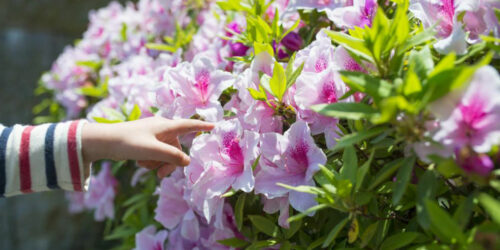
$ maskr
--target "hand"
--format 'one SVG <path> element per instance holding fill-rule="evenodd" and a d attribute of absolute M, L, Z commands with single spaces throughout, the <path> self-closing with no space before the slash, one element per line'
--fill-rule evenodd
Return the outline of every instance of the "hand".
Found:
<path fill-rule="evenodd" d="M 210 131 L 215 126 L 211 123 L 191 119 L 171 120 L 158 117 L 154 117 L 128 122 L 111 124 L 91 123 L 85 125 L 82 130 L 82 153 L 85 166 L 88 166 L 90 162 L 103 159 L 122 160 L 137 160 L 139 165 L 152 170 L 158 169 L 157 174 L 160 178 L 164 177 L 174 171 L 177 166 L 185 166 L 189 165 L 190 161 L 189 157 L 182 151 L 178 137 L 180 135 L 198 131 Z"/>

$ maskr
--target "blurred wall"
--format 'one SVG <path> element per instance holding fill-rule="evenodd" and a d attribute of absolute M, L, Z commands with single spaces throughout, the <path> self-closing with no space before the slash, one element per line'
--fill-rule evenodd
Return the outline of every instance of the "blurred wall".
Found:
<path fill-rule="evenodd" d="M 33 118 L 31 111 L 33 106 L 40 101 L 32 94 L 38 80 L 43 71 L 49 70 L 52 63 L 63 50 L 65 46 L 70 44 L 83 33 L 88 23 L 88 10 L 97 8 L 107 5 L 109 1 L 97 0 L 0 0 L 0 123 L 7 125 L 18 123 L 29 124 Z M 110 243 L 102 240 L 103 223 L 94 222 L 91 214 L 70 215 L 67 211 L 67 205 L 62 191 L 54 191 L 0 199 L 0 249 L 106 249 L 110 248 Z"/>

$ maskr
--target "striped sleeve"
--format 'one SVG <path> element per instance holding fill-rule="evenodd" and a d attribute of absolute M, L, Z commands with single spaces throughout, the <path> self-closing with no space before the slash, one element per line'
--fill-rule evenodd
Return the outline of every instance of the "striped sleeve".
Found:
<path fill-rule="evenodd" d="M 84 174 L 89 172 L 89 166 L 84 166 L 82 156 L 81 133 L 85 120 L 34 126 L 26 126 L 16 125 L 12 127 L 5 127 L 0 125 L 0 196 L 5 197 L 22 194 L 45 191 L 55 189 L 61 189 L 73 191 L 84 191 L 88 189 L 88 178 Z"/>

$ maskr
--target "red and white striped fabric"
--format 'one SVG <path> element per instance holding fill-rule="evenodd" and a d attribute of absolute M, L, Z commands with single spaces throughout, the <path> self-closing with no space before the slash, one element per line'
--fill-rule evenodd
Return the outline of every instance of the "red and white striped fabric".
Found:
<path fill-rule="evenodd" d="M 83 191 L 88 189 L 88 178 L 86 179 L 84 174 L 85 168 L 83 164 L 82 155 L 81 135 L 82 127 L 86 121 L 81 120 L 52 124 L 45 124 L 37 126 L 26 126 L 16 125 L 12 127 L 5 127 L 0 124 L 0 196 L 5 197 L 21 194 L 44 191 L 54 189 L 61 189 L 73 191 Z"/>

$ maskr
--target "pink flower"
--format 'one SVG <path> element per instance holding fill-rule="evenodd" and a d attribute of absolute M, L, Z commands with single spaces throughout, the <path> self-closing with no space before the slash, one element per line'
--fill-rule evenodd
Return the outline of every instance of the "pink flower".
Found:
<path fill-rule="evenodd" d="M 494 168 L 494 164 L 490 157 L 488 155 L 482 154 L 478 155 L 466 156 L 464 157 L 460 155 L 460 152 L 457 153 L 458 162 L 462 169 L 468 173 L 475 173 L 481 176 L 488 176 L 490 173 Z"/>
<path fill-rule="evenodd" d="M 264 196 L 262 196 L 262 200 L 264 204 L 263 210 L 270 215 L 279 211 L 280 213 L 278 220 L 278 224 L 282 227 L 285 228 L 289 228 L 288 217 L 289 219 L 289 204 L 288 197 L 281 197 L 272 199 L 268 199 Z"/>
<path fill-rule="evenodd" d="M 335 50 L 334 63 L 339 70 L 354 71 L 368 73 L 362 66 L 353 59 L 345 48 L 341 46 L 338 46 Z M 369 67 L 371 66 L 370 64 Z"/>
<path fill-rule="evenodd" d="M 176 170 L 171 176 L 163 179 L 160 188 L 158 192 L 160 196 L 155 211 L 155 220 L 161 223 L 165 227 L 171 230 L 180 225 L 181 234 L 184 238 L 192 240 L 197 240 L 200 234 L 199 223 L 197 218 L 189 203 L 185 199 L 188 195 L 185 190 L 185 186 L 186 180 L 183 176 L 182 171 Z"/>
<path fill-rule="evenodd" d="M 271 199 L 288 196 L 290 204 L 297 210 L 302 212 L 316 204 L 314 196 L 310 194 L 293 191 L 275 184 L 282 183 L 292 186 L 306 185 L 311 186 L 315 185 L 313 178 L 314 174 L 319 170 L 319 164 L 326 164 L 326 157 L 320 148 L 316 146 L 312 137 L 311 138 L 310 130 L 306 123 L 299 120 L 291 126 L 289 130 L 283 135 L 275 133 L 266 133 L 262 135 L 261 144 L 261 148 L 262 154 L 259 163 L 261 167 L 260 171 L 256 174 L 255 189 L 255 193 L 264 195 L 269 199 Z"/>
<path fill-rule="evenodd" d="M 216 211 L 215 207 L 221 203 L 216 199 L 231 188 L 248 192 L 252 191 L 254 186 L 254 178 L 252 168 L 253 161 L 257 158 L 258 150 L 257 146 L 258 142 L 258 135 L 250 131 L 244 131 L 238 120 L 234 119 L 227 121 L 219 122 L 216 126 L 212 133 L 199 136 L 194 140 L 191 151 L 192 165 L 186 168 L 186 175 L 192 186 L 191 200 L 204 214 L 208 222 L 210 218 Z"/>
<path fill-rule="evenodd" d="M 217 121 L 222 119 L 223 113 L 222 107 L 218 99 L 224 90 L 233 84 L 235 78 L 229 73 L 217 70 L 210 60 L 204 57 L 197 56 L 192 63 L 184 62 L 173 68 L 167 71 L 165 77 L 172 88 L 177 95 L 171 108 L 173 118 L 189 118 L 196 114 L 209 121 Z"/>
<path fill-rule="evenodd" d="M 287 6 L 287 11 L 306 10 L 310 10 L 315 9 L 320 12 L 334 9 L 340 6 L 340 5 L 337 0 L 290 0 Z"/>
<path fill-rule="evenodd" d="M 86 209 L 85 200 L 85 193 L 83 192 L 65 192 L 65 196 L 69 203 L 69 207 L 68 209 L 71 214 L 79 213 L 84 211 Z"/>
<path fill-rule="evenodd" d="M 434 136 L 434 140 L 440 142 L 452 152 L 466 146 L 471 146 L 477 153 L 485 153 L 490 151 L 492 146 L 500 144 L 500 102 L 500 77 L 494 68 L 490 66 L 486 66 L 479 69 L 474 75 L 468 87 L 461 93 L 452 93 L 440 100 L 433 106 L 442 106 L 438 117 L 441 118 L 440 127 Z"/>
<path fill-rule="evenodd" d="M 281 44 L 285 46 L 288 50 L 293 51 L 291 52 L 297 51 L 302 47 L 303 41 L 299 34 L 295 32 L 291 32 L 285 36 L 281 42 Z"/>
<path fill-rule="evenodd" d="M 169 233 L 165 230 L 161 230 L 157 232 L 155 226 L 151 225 L 136 234 L 135 238 L 136 246 L 135 250 L 161 250 L 165 249 L 164 247 L 164 243 Z"/>
<path fill-rule="evenodd" d="M 346 28 L 350 29 L 356 27 L 362 27 L 367 26 L 371 27 L 373 18 L 377 9 L 377 2 L 374 0 L 348 0 L 343 2 L 343 7 L 337 8 L 326 12 L 329 19 L 333 21 L 335 25 L 342 28 Z"/>
<path fill-rule="evenodd" d="M 96 221 L 101 221 L 107 218 L 114 219 L 114 200 L 116 193 L 115 189 L 118 183 L 114 177 L 111 172 L 111 162 L 106 162 L 102 164 L 101 170 L 97 176 L 93 176 L 90 178 L 89 191 L 85 195 L 85 203 L 88 208 L 95 209 L 94 217 Z"/>
<path fill-rule="evenodd" d="M 341 97 L 348 92 L 348 88 L 341 79 L 339 74 L 331 68 L 328 69 L 320 73 L 314 73 L 306 72 L 301 74 L 296 83 L 296 88 L 295 101 L 298 108 L 298 116 L 302 119 L 310 124 L 312 133 L 315 134 L 325 133 L 326 142 L 329 148 L 334 146 L 335 142 L 337 127 L 337 119 L 321 115 L 311 110 L 311 106 L 321 104 L 329 104 L 339 102 Z M 351 97 L 342 101 L 352 101 Z"/>
<path fill-rule="evenodd" d="M 295 61 L 294 62 L 294 68 L 298 68 L 303 62 L 304 64 L 303 72 L 311 72 L 318 73 L 323 71 L 330 67 L 334 67 L 335 55 L 335 48 L 332 44 L 330 39 L 322 29 L 316 36 L 316 40 L 309 45 L 305 48 L 297 52 Z"/>
<path fill-rule="evenodd" d="M 454 51 L 459 54 L 464 54 L 467 50 L 467 45 L 466 41 L 473 43 L 479 41 L 479 35 L 483 34 L 487 34 L 492 30 L 497 36 L 499 33 L 499 27 L 498 20 L 494 18 L 494 7 L 500 7 L 498 2 L 487 0 L 443 0 L 439 1 L 427 0 L 412 0 L 409 9 L 423 24 L 427 28 L 431 27 L 437 23 L 437 36 L 440 40 L 434 44 L 434 48 L 440 53 L 445 54 Z M 459 15 L 465 11 L 464 19 L 459 22 Z M 469 34 L 468 39 L 466 32 Z"/>
<path fill-rule="evenodd" d="M 261 133 L 266 132 L 282 132 L 282 117 L 276 116 L 274 110 L 263 101 L 259 101 L 254 99 L 247 90 L 248 88 L 259 89 L 260 79 L 260 74 L 265 74 L 272 77 L 274 58 L 266 52 L 262 52 L 257 55 L 252 62 L 250 68 L 246 69 L 243 73 L 239 75 L 235 83 L 235 88 L 240 90 L 231 102 L 231 108 L 228 104 L 227 108 L 235 112 L 242 125 L 246 129 Z M 270 94 L 268 98 L 273 98 Z M 252 112 L 248 112 L 248 110 L 252 110 Z"/>

